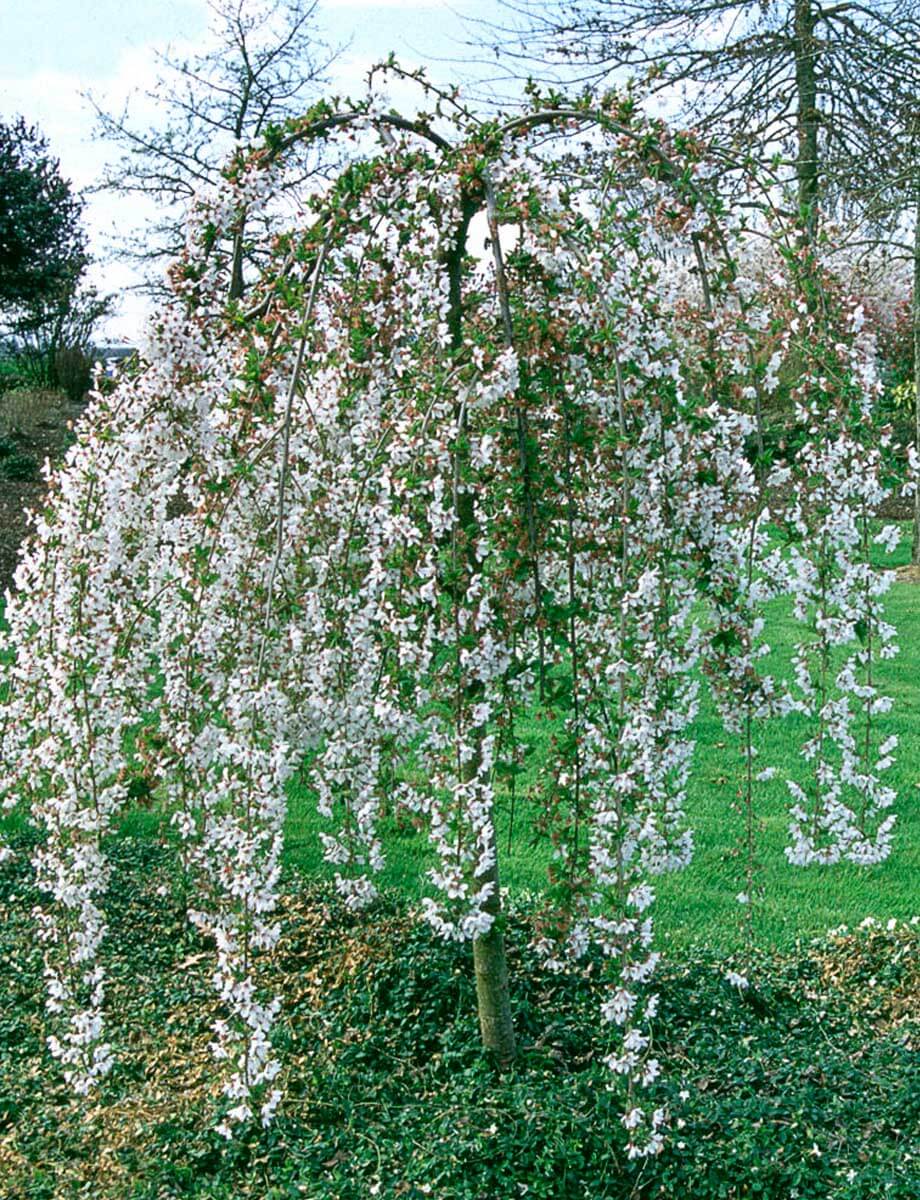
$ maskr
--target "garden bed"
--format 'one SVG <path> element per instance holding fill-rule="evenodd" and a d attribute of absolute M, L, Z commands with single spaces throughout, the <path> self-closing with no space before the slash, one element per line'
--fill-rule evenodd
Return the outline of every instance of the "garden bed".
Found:
<path fill-rule="evenodd" d="M 154 838 L 120 837 L 111 849 L 116 869 L 108 903 L 109 1016 L 117 1066 L 90 1102 L 71 1093 L 44 1047 L 42 963 L 30 910 L 36 901 L 26 843 L 0 870 L 0 937 L 8 987 L 0 1025 L 0 1196 L 4 1200 L 163 1200 L 185 1197 L 219 1200 L 365 1200 L 370 1196 L 447 1200 L 589 1200 L 651 1197 L 865 1200 L 914 1198 L 920 1176 L 919 925 L 882 920 L 832 934 L 786 955 L 756 954 L 750 992 L 741 993 L 723 978 L 728 964 L 705 949 L 683 949 L 667 961 L 656 978 L 662 1006 L 653 1031 L 663 1070 L 656 1098 L 671 1111 L 671 1136 L 664 1154 L 640 1167 L 625 1161 L 620 1097 L 609 1089 L 599 1011 L 599 963 L 567 976 L 547 973 L 527 947 L 531 917 L 525 906 L 511 912 L 509 939 L 519 1063 L 501 1076 L 481 1056 L 468 948 L 440 941 L 402 901 L 388 896 L 366 917 L 350 916 L 330 889 L 289 876 L 282 898 L 283 939 L 272 957 L 270 984 L 287 998 L 279 1028 L 286 1097 L 276 1123 L 227 1142 L 213 1130 L 221 1104 L 209 1053 L 210 1023 L 221 1014 L 212 992 L 213 948 L 187 923 L 174 853 Z"/>
<path fill-rule="evenodd" d="M 0 395 L 0 595 L 11 583 L 20 545 L 27 531 L 27 512 L 41 504 L 46 487 L 40 468 L 45 460 L 57 461 L 70 443 L 72 423 L 82 410 L 82 406 L 71 404 L 63 393 L 48 390 L 25 389 Z"/>

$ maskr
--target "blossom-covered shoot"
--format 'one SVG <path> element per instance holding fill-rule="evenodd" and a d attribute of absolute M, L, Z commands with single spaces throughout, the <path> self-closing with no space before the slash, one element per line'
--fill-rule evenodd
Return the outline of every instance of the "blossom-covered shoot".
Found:
<path fill-rule="evenodd" d="M 224 1069 L 223 1134 L 251 1121 L 269 1121 L 283 1097 L 272 1031 L 283 1001 L 266 986 L 262 962 L 279 938 L 277 906 L 289 779 L 299 770 L 315 797 L 324 856 L 349 909 L 372 905 L 385 850 L 377 823 L 384 807 L 408 810 L 426 828 L 436 857 L 423 914 L 445 938 L 473 942 L 483 1040 L 501 1063 L 514 1053 L 503 941 L 496 801 L 523 759 L 519 716 L 536 708 L 555 730 L 536 788 L 554 859 L 536 941 L 551 969 L 596 950 L 604 966 L 600 1016 L 609 1031 L 611 1086 L 622 1088 L 629 1157 L 659 1152 L 668 1115 L 656 1098 L 654 877 L 686 867 L 694 850 L 685 810 L 702 665 L 752 763 L 752 724 L 793 704 L 819 721 L 814 786 L 798 785 L 793 859 L 875 861 L 888 851 L 891 793 L 878 782 L 896 747 L 889 736 L 867 756 L 848 731 L 855 711 L 869 728 L 885 706 L 872 667 L 894 647 L 881 607 L 886 582 L 866 565 L 867 519 L 881 496 L 872 452 L 852 437 L 817 435 L 800 461 L 825 490 L 796 492 L 783 520 L 803 534 L 790 558 L 774 553 L 755 472 L 744 454 L 753 423 L 735 404 L 774 386 L 789 345 L 772 345 L 773 315 L 734 262 L 740 233 L 707 202 L 709 168 L 694 145 L 621 105 L 543 104 L 500 125 L 482 125 L 442 94 L 439 108 L 458 112 L 453 129 L 394 116 L 372 102 L 342 113 L 324 105 L 229 163 L 224 188 L 193 205 L 186 255 L 172 267 L 172 299 L 152 322 L 141 374 L 94 398 L 32 530 L 3 632 L 2 753 L 8 802 L 26 804 L 44 836 L 34 862 L 47 902 L 37 918 L 47 954 L 49 1045 L 75 1086 L 86 1091 L 112 1064 L 104 1027 L 105 845 L 138 770 L 154 772 L 157 798 L 171 817 L 194 896 L 188 916 L 216 947 L 213 1053 Z M 271 198 L 311 138 L 381 136 L 305 204 L 307 214 L 267 245 L 265 271 L 244 297 L 227 301 L 231 264 L 221 252 Z M 795 584 L 797 613 L 813 621 L 819 641 L 799 651 L 794 701 L 759 673 L 763 604 L 781 575 Z M 854 318 L 834 376 L 873 386 Z M 810 656 L 856 639 L 861 643 L 816 694 Z M 588 132 L 602 150 L 596 171 L 572 174 L 569 153 Z M 674 263 L 693 262 L 698 295 L 688 300 L 675 284 Z M 486 216 L 488 246 L 472 244 L 476 215 Z"/>

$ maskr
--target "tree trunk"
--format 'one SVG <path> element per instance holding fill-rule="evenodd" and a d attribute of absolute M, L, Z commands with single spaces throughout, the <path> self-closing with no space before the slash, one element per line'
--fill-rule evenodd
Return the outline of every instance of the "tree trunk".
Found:
<path fill-rule="evenodd" d="M 482 908 L 494 918 L 489 933 L 473 939 L 473 957 L 481 1038 L 484 1048 L 493 1055 L 497 1065 L 504 1069 L 515 1057 L 515 1040 L 512 1020 L 497 857 L 494 866 L 482 879 L 494 884 L 492 895 Z M 453 350 L 459 350 L 463 343 L 463 316 L 461 274 L 469 223 L 482 202 L 478 197 L 467 196 L 464 203 L 464 215 L 458 231 L 456 243 L 444 257 L 449 283 L 449 305 L 448 320 Z M 464 535 L 467 576 L 479 570 L 476 554 L 478 532 L 472 495 L 466 490 L 457 499 L 456 520 Z M 478 750 L 464 772 L 469 779 L 477 773 L 481 761 Z M 466 422 L 466 412 L 456 413 L 461 431 Z M 493 824 L 491 835 L 494 850 L 495 831 Z M 472 689 L 479 691 L 481 685 L 472 684 Z M 476 696 L 467 696 L 472 703 Z"/>
<path fill-rule="evenodd" d="M 477 997 L 477 1006 L 483 1047 L 492 1054 L 500 1069 L 509 1066 L 515 1057 L 515 1040 L 510 1004 L 510 997 L 502 914 L 497 853 L 494 824 L 490 828 L 490 840 L 494 855 L 494 866 L 480 878 L 483 883 L 493 883 L 493 890 L 482 909 L 494 918 L 489 933 L 473 938 L 473 957 Z M 467 491 L 460 496 L 457 507 L 458 522 L 462 528 L 467 547 L 469 572 L 479 569 L 475 548 L 478 536 L 472 495 Z M 476 752 L 464 768 L 464 776 L 468 781 L 477 775 L 481 765 L 481 750 L 478 742 Z M 482 686 L 479 682 L 468 685 L 466 700 L 473 705 L 481 698 Z M 461 431 L 465 424 L 465 414 L 460 421 Z"/>
<path fill-rule="evenodd" d="M 509 984 L 504 937 L 501 920 L 501 901 L 499 889 L 499 874 L 497 865 L 485 876 L 484 882 L 494 882 L 494 892 L 483 908 L 494 917 L 494 923 L 489 933 L 473 940 L 473 955 L 477 994 L 477 1006 L 483 1047 L 493 1055 L 498 1067 L 507 1067 L 513 1060 L 516 1052 L 514 1031 L 511 1014 Z"/>
<path fill-rule="evenodd" d="M 920 194 L 918 194 L 915 207 L 914 260 L 912 307 L 913 344 L 914 407 L 915 411 L 915 449 L 920 456 Z M 920 480 L 918 480 L 914 500 L 914 523 L 912 549 L 912 563 L 920 566 Z"/>
<path fill-rule="evenodd" d="M 816 232 L 818 211 L 818 115 L 817 102 L 815 20 L 811 0 L 796 0 L 794 18 L 796 112 L 797 153 L 796 158 L 797 197 L 800 214 L 804 222 L 807 241 L 813 241 Z"/>

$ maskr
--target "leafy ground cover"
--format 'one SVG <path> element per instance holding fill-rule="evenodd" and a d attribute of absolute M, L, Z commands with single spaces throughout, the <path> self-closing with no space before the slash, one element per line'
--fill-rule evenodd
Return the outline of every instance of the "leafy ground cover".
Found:
<path fill-rule="evenodd" d="M 6 993 L 0 1016 L 0 1199 L 5 1200 L 169 1200 L 182 1197 L 213 1200 L 363 1200 L 373 1196 L 460 1200 L 766 1197 L 806 1200 L 908 1200 L 920 1181 L 920 1024 L 915 1002 L 920 986 L 920 926 L 875 924 L 834 935 L 785 955 L 760 954 L 753 987 L 743 995 L 723 980 L 724 963 L 701 949 L 676 954 L 660 973 L 661 1008 L 654 1032 L 664 1071 L 657 1098 L 671 1109 L 674 1135 L 662 1157 L 639 1168 L 625 1162 L 619 1098 L 610 1092 L 597 1009 L 601 968 L 593 960 L 574 978 L 546 973 L 527 950 L 528 906 L 515 905 L 509 931 L 520 1061 L 512 1071 L 498 1075 L 480 1053 L 468 949 L 439 942 L 400 896 L 386 895 L 368 917 L 349 917 L 327 886 L 289 877 L 283 903 L 284 935 L 271 963 L 275 983 L 287 999 L 281 1026 L 288 1098 L 275 1125 L 228 1144 L 212 1130 L 218 1107 L 208 1047 L 210 1022 L 218 1015 L 210 984 L 212 950 L 186 921 L 174 853 L 153 839 L 122 837 L 111 847 L 116 868 L 108 906 L 111 1029 L 120 1061 L 98 1097 L 88 1102 L 70 1093 L 43 1046 L 42 964 L 29 911 L 36 899 L 26 852 L 0 866 L 0 942 Z"/>

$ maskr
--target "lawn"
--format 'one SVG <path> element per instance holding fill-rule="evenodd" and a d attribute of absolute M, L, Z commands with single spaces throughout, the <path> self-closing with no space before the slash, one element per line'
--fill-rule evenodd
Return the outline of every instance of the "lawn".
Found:
<path fill-rule="evenodd" d="M 888 596 L 888 615 L 899 631 L 900 655 L 879 665 L 879 688 L 895 698 L 893 712 L 879 721 L 880 735 L 899 734 L 896 761 L 884 780 L 899 791 L 894 849 L 886 863 L 869 868 L 850 865 L 791 867 L 786 860 L 789 795 L 781 774 L 800 770 L 799 748 L 806 735 L 804 719 L 795 716 L 766 724 L 755 735 L 762 765 L 776 766 L 778 777 L 758 785 L 757 816 L 762 825 L 758 846 L 763 897 L 755 905 L 755 934 L 759 944 L 785 950 L 834 926 L 858 924 L 864 917 L 911 919 L 920 910 L 920 584 L 895 582 Z M 717 950 L 732 950 L 743 943 L 741 909 L 735 898 L 743 888 L 743 866 L 737 853 L 742 830 L 742 815 L 732 810 L 741 778 L 741 749 L 725 732 L 702 683 L 700 712 L 693 730 L 697 745 L 686 813 L 695 832 L 696 854 L 687 870 L 657 880 L 658 937 L 665 946 L 703 943 Z M 550 851 L 531 835 L 535 808 L 519 797 L 509 839 L 510 805 L 505 797 L 497 816 L 502 882 L 515 896 L 542 889 Z M 416 833 L 406 821 L 385 821 L 387 861 L 382 883 L 412 898 L 426 894 L 425 868 L 433 862 L 424 834 Z M 307 788 L 296 784 L 291 788 L 287 844 L 287 864 L 309 877 L 332 877 L 323 861 L 316 831 L 322 827 Z M 778 675 L 788 674 L 788 660 L 797 631 L 788 600 L 780 599 L 770 605 L 767 637 L 774 649 L 764 668 Z M 534 761 L 548 736 L 545 725 L 533 719 L 520 732 L 535 744 Z M 909 563 L 909 544 L 906 538 L 885 566 Z"/>

